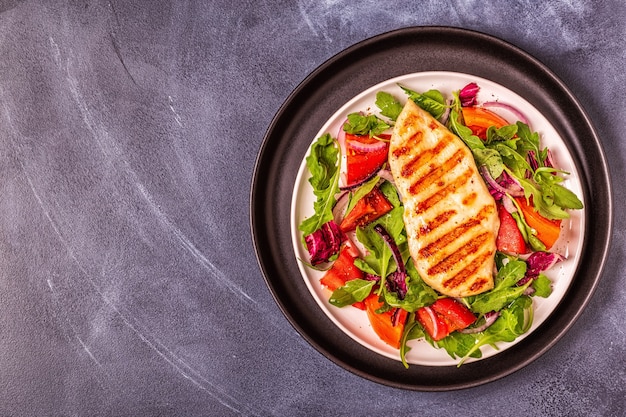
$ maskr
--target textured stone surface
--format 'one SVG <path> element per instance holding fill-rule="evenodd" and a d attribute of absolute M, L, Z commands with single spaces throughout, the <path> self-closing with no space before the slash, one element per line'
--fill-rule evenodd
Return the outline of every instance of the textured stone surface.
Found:
<path fill-rule="evenodd" d="M 0 415 L 120 415 L 311 416 L 315 415 L 616 416 L 625 410 L 626 359 L 625 220 L 617 214 L 613 247 L 601 284 L 577 323 L 548 353 L 515 374 L 485 386 L 449 393 L 409 392 L 378 385 L 347 372 L 322 356 L 298 335 L 280 312 L 265 284 L 254 255 L 249 224 L 249 190 L 256 155 L 269 122 L 293 88 L 322 62 L 354 43 L 389 30 L 416 25 L 447 25 L 477 30 L 500 37 L 526 50 L 553 70 L 584 105 L 604 144 L 613 176 L 616 206 L 626 198 L 621 179 L 626 177 L 625 111 L 626 7 L 622 1 L 417 1 L 398 6 L 377 1 L 161 1 L 139 2 L 105 1 L 0 1 L 0 264 Z"/>

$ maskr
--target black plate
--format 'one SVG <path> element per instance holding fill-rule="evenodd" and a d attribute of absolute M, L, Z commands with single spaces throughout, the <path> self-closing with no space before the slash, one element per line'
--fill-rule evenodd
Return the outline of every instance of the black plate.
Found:
<path fill-rule="evenodd" d="M 587 304 L 600 278 L 610 244 L 613 213 L 609 172 L 601 144 L 585 111 L 565 85 L 547 68 L 536 59 L 513 45 L 488 35 L 463 29 L 443 27 L 415 27 L 390 32 L 363 41 L 334 56 L 309 75 L 293 92 L 280 109 L 268 129 L 257 159 L 251 190 L 251 228 L 258 260 L 268 286 L 287 319 L 308 342 L 333 362 L 362 377 L 391 386 L 414 390 L 439 391 L 465 388 L 490 382 L 510 374 L 527 365 L 551 348 L 573 324 Z M 291 241 L 290 203 L 297 172 L 310 144 L 321 127 L 342 105 L 367 88 L 394 77 L 423 71 L 454 71 L 483 77 L 504 86 L 528 100 L 549 120 L 566 143 L 581 176 L 585 209 L 585 231 L 582 260 L 562 301 L 544 323 L 520 342 L 492 357 L 460 366 L 411 366 L 407 371 L 399 361 L 384 357 L 355 342 L 330 321 L 312 297 L 298 269 Z"/>

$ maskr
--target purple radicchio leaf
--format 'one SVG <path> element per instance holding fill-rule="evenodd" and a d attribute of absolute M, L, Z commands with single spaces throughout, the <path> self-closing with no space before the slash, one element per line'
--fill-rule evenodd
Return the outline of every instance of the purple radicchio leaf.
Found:
<path fill-rule="evenodd" d="M 474 106 L 477 102 L 477 94 L 479 90 L 479 86 L 473 82 L 468 84 L 460 90 L 459 97 L 462 107 L 467 107 Z"/>
<path fill-rule="evenodd" d="M 337 224 L 332 220 L 323 224 L 319 229 L 305 237 L 305 241 L 310 257 L 310 262 L 312 265 L 316 265 L 326 262 L 339 251 L 343 238 L 343 233 Z"/>
<path fill-rule="evenodd" d="M 539 274 L 551 268 L 558 263 L 566 259 L 562 255 L 555 253 L 538 251 L 540 252 L 533 252 L 526 261 L 527 265 L 527 270 L 525 276 L 516 284 L 520 286 L 525 285 L 530 280 L 537 278 Z"/>
<path fill-rule="evenodd" d="M 386 282 L 387 288 L 390 292 L 395 292 L 400 300 L 404 299 L 407 293 L 408 289 L 406 281 L 407 279 L 407 273 L 398 271 L 395 271 L 387 276 Z"/>

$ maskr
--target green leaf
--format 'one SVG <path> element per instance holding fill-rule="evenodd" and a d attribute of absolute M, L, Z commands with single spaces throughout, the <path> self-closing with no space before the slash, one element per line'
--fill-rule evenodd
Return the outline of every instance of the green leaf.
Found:
<path fill-rule="evenodd" d="M 352 113 L 347 116 L 347 120 L 343 127 L 343 130 L 348 133 L 356 135 L 362 135 L 375 136 L 379 135 L 391 127 L 389 125 L 375 115 L 363 115 L 359 113 Z"/>
<path fill-rule="evenodd" d="M 552 283 L 548 277 L 541 273 L 538 277 L 533 280 L 532 286 L 535 291 L 533 295 L 538 297 L 547 298 L 552 292 Z"/>
<path fill-rule="evenodd" d="M 338 192 L 339 170 L 338 162 L 339 158 L 339 151 L 333 138 L 327 133 L 317 139 L 315 143 L 311 146 L 310 152 L 306 159 L 306 164 L 311 175 L 309 182 L 313 188 L 313 192 L 317 198 L 314 204 L 314 214 L 302 222 L 299 227 L 305 236 L 316 231 L 323 224 L 333 219 L 332 209 L 336 202 L 335 195 Z"/>
<path fill-rule="evenodd" d="M 346 215 L 353 209 L 357 202 L 375 188 L 378 183 L 380 179 L 378 176 L 374 176 L 373 178 L 361 185 L 351 193 L 349 204 L 346 208 Z"/>
<path fill-rule="evenodd" d="M 482 352 L 479 350 L 473 349 L 476 343 L 476 334 L 466 334 L 458 332 L 454 332 L 434 343 L 437 347 L 445 349 L 448 354 L 454 359 L 458 357 L 462 357 L 469 355 L 468 357 L 478 358 L 482 357 Z"/>
<path fill-rule="evenodd" d="M 401 86 L 401 87 L 408 96 L 408 98 L 412 100 L 420 107 L 431 114 L 434 118 L 439 119 L 443 114 L 447 108 L 445 99 L 439 90 L 429 90 L 424 93 L 419 93 Z"/>
<path fill-rule="evenodd" d="M 485 148 L 477 148 L 472 150 L 473 155 L 477 165 L 480 166 L 486 166 L 492 178 L 498 178 L 502 173 L 504 169 L 504 164 L 501 156 L 499 152 L 493 149 Z"/>
<path fill-rule="evenodd" d="M 511 342 L 521 335 L 525 333 L 530 329 L 533 320 L 532 305 L 532 300 L 527 296 L 521 296 L 515 300 L 506 308 L 500 311 L 500 315 L 496 321 L 483 332 L 476 335 L 475 345 L 465 354 L 457 366 L 461 366 L 467 358 L 472 357 L 483 346 L 490 345 L 497 349 L 496 344 L 500 342 Z"/>
<path fill-rule="evenodd" d="M 546 246 L 536 237 L 536 231 L 528 225 L 524 218 L 520 214 L 520 210 L 518 206 L 517 209 L 518 211 L 511 213 L 517 224 L 518 228 L 522 234 L 525 240 L 530 246 L 532 250 L 537 251 L 546 251 Z M 516 206 L 517 206 L 516 200 L 512 200 Z"/>
<path fill-rule="evenodd" d="M 528 285 L 517 287 L 509 287 L 487 293 L 485 293 L 485 297 L 477 297 L 476 301 L 472 305 L 472 311 L 483 314 L 493 311 L 499 311 L 524 293 Z"/>
<path fill-rule="evenodd" d="M 381 224 L 393 238 L 399 247 L 406 243 L 406 237 L 402 232 L 404 229 L 404 224 L 402 220 L 403 208 L 399 205 L 380 218 L 364 227 L 358 227 L 356 231 L 356 235 L 359 242 L 367 249 L 367 254 L 362 258 L 368 266 L 370 271 L 375 271 L 375 275 L 381 276 L 381 290 L 385 279 L 388 275 L 396 270 L 397 266 L 393 258 L 393 254 L 386 243 L 374 229 L 375 224 Z"/>
<path fill-rule="evenodd" d="M 538 159 L 540 166 L 544 166 L 546 153 L 539 149 L 540 143 L 540 138 L 538 132 L 532 132 L 527 124 L 518 121 L 516 124 L 518 128 L 517 133 L 519 141 L 517 146 L 519 151 L 523 153 L 524 157 L 528 151 L 534 151 Z"/>
<path fill-rule="evenodd" d="M 404 299 L 400 300 L 395 293 L 384 291 L 385 300 L 391 307 L 399 307 L 411 313 L 422 307 L 432 304 L 438 297 L 437 293 L 421 279 L 412 261 L 406 263 L 408 277 L 407 286 L 407 292 Z"/>
<path fill-rule="evenodd" d="M 496 283 L 494 288 L 490 291 L 481 294 L 475 297 L 470 306 L 472 311 L 480 314 L 484 314 L 493 311 L 498 311 L 509 305 L 512 301 L 521 296 L 530 282 L 524 286 L 517 286 L 516 284 L 525 274 L 528 265 L 523 260 L 511 260 L 499 270 L 496 276 Z"/>
<path fill-rule="evenodd" d="M 395 121 L 401 112 L 403 108 L 402 104 L 392 95 L 386 92 L 381 91 L 376 94 L 376 99 L 375 104 L 380 110 L 382 115 L 387 117 L 392 120 Z"/>
<path fill-rule="evenodd" d="M 451 111 L 450 116 L 448 120 L 448 126 L 450 130 L 462 139 L 465 143 L 473 152 L 477 149 L 484 149 L 485 145 L 481 139 L 477 136 L 473 134 L 471 129 L 464 125 L 461 120 L 462 118 L 460 109 L 453 108 Z"/>
<path fill-rule="evenodd" d="M 516 135 L 518 130 L 518 126 L 514 124 L 515 125 L 508 125 L 498 128 L 494 126 L 489 127 L 487 131 L 487 143 L 498 141 L 507 142 L 512 140 Z"/>
<path fill-rule="evenodd" d="M 516 178 L 523 188 L 527 200 L 531 195 L 533 198 L 533 204 L 538 213 L 549 219 L 568 219 L 570 216 L 563 208 L 558 205 L 554 204 L 553 194 L 551 190 L 555 184 L 550 183 L 544 184 L 543 189 L 528 179 Z"/>
<path fill-rule="evenodd" d="M 345 285 L 333 291 L 329 299 L 329 303 L 337 307 L 342 307 L 362 301 L 370 294 L 375 282 L 374 281 L 359 279 L 354 279 L 346 282 Z"/>
<path fill-rule="evenodd" d="M 532 170 L 524 155 L 520 154 L 518 151 L 507 144 L 502 142 L 496 142 L 492 146 L 501 156 L 504 163 L 509 169 L 514 177 L 519 178 L 524 178 L 527 170 Z"/>
<path fill-rule="evenodd" d="M 568 189 L 556 183 L 553 187 L 553 191 L 554 203 L 566 209 L 582 209 L 583 205 L 582 201 L 577 197 L 575 193 Z"/>
<path fill-rule="evenodd" d="M 408 370 L 409 366 L 406 360 L 406 354 L 410 351 L 410 347 L 407 344 L 408 341 L 421 338 L 425 336 L 423 329 L 415 319 L 415 314 L 411 312 L 408 316 L 401 341 L 400 348 L 400 357 L 403 364 Z"/>

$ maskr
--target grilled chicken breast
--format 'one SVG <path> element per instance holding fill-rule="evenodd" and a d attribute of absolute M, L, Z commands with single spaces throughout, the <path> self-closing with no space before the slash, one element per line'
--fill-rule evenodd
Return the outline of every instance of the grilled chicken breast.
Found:
<path fill-rule="evenodd" d="M 410 253 L 414 263 L 423 280 L 440 293 L 453 297 L 462 297 L 479 294 L 494 287 L 494 259 L 499 222 L 496 205 L 479 173 L 472 155 L 464 142 L 411 100 L 408 100 L 394 127 L 389 150 L 389 165 L 404 205 L 404 216 Z"/>

